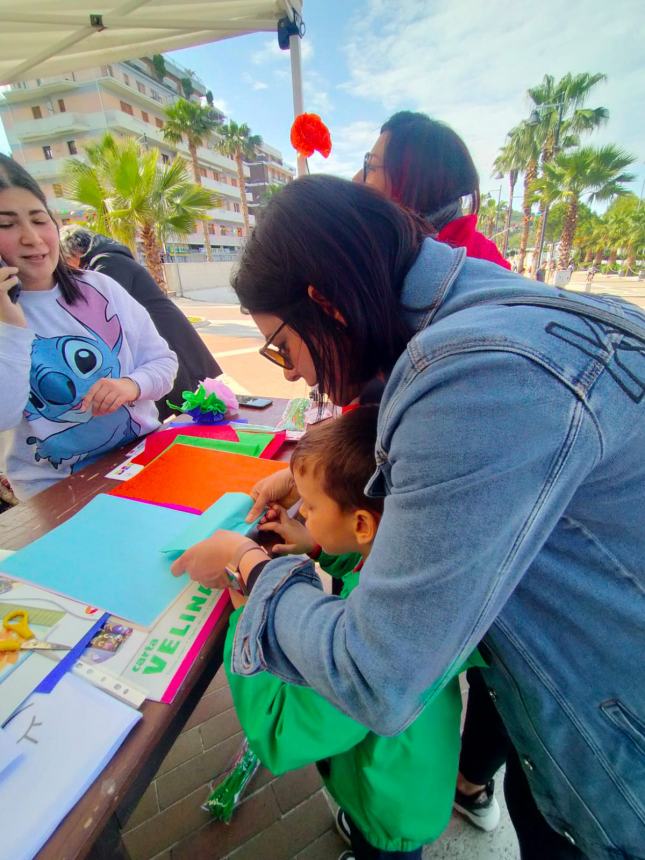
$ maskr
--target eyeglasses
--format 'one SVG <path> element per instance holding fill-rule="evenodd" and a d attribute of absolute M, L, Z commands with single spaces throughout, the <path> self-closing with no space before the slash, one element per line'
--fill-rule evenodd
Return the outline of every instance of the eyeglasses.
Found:
<path fill-rule="evenodd" d="M 294 367 L 291 361 L 282 351 L 280 347 L 273 346 L 273 342 L 282 329 L 288 324 L 284 321 L 270 336 L 259 350 L 260 355 L 282 368 L 288 370 L 293 370 Z"/>
<path fill-rule="evenodd" d="M 383 167 L 383 165 L 373 162 L 374 156 L 372 151 L 365 153 L 363 161 L 363 183 L 365 183 L 369 172 Z"/>

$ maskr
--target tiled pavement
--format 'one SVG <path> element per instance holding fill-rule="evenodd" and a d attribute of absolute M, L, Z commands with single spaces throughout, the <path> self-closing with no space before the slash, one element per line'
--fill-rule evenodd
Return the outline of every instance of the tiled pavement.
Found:
<path fill-rule="evenodd" d="M 223 857 L 232 860 L 335 860 L 346 847 L 335 831 L 332 811 L 316 770 L 313 766 L 276 778 L 265 769 L 258 771 L 243 802 L 236 812 L 230 825 L 215 823 L 199 808 L 207 796 L 209 780 L 223 772 L 241 744 L 242 736 L 224 673 L 220 669 L 129 820 L 122 827 L 124 841 L 132 860 L 215 860 Z M 494 833 L 484 835 L 455 815 L 443 837 L 424 851 L 424 860 L 460 860 L 517 860 L 518 856 L 514 833 L 504 810 L 502 822 Z M 501 789 L 496 795 L 503 804 Z"/>

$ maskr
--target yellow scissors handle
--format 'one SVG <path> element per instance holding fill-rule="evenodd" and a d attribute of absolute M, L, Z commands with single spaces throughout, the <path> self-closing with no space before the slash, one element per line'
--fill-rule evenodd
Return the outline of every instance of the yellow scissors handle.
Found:
<path fill-rule="evenodd" d="M 3 625 L 6 630 L 15 633 L 23 639 L 30 639 L 35 638 L 33 633 L 28 625 L 28 614 L 26 610 L 18 609 L 7 614 L 3 620 Z M 16 650 L 14 649 L 3 649 L 6 650 Z"/>
<path fill-rule="evenodd" d="M 22 644 L 22 640 L 13 638 L 11 639 L 6 639 L 0 640 L 0 652 L 6 652 L 17 651 L 21 650 Z"/>

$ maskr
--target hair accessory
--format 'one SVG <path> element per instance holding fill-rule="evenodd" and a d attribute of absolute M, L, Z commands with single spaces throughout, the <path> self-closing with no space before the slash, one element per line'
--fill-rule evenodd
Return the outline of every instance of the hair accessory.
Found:
<path fill-rule="evenodd" d="M 290 139 L 292 145 L 299 155 L 308 158 L 317 150 L 325 159 L 331 154 L 332 145 L 330 132 L 318 114 L 310 113 L 304 113 L 295 118 L 291 128 Z"/>

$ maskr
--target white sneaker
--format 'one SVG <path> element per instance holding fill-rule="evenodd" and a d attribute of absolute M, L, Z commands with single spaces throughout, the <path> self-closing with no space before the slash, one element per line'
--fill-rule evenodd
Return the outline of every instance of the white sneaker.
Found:
<path fill-rule="evenodd" d="M 467 795 L 457 790 L 455 795 L 454 808 L 475 826 L 487 832 L 494 830 L 498 826 L 500 819 L 500 810 L 499 805 L 494 795 L 494 779 L 490 781 L 477 795 Z"/>

